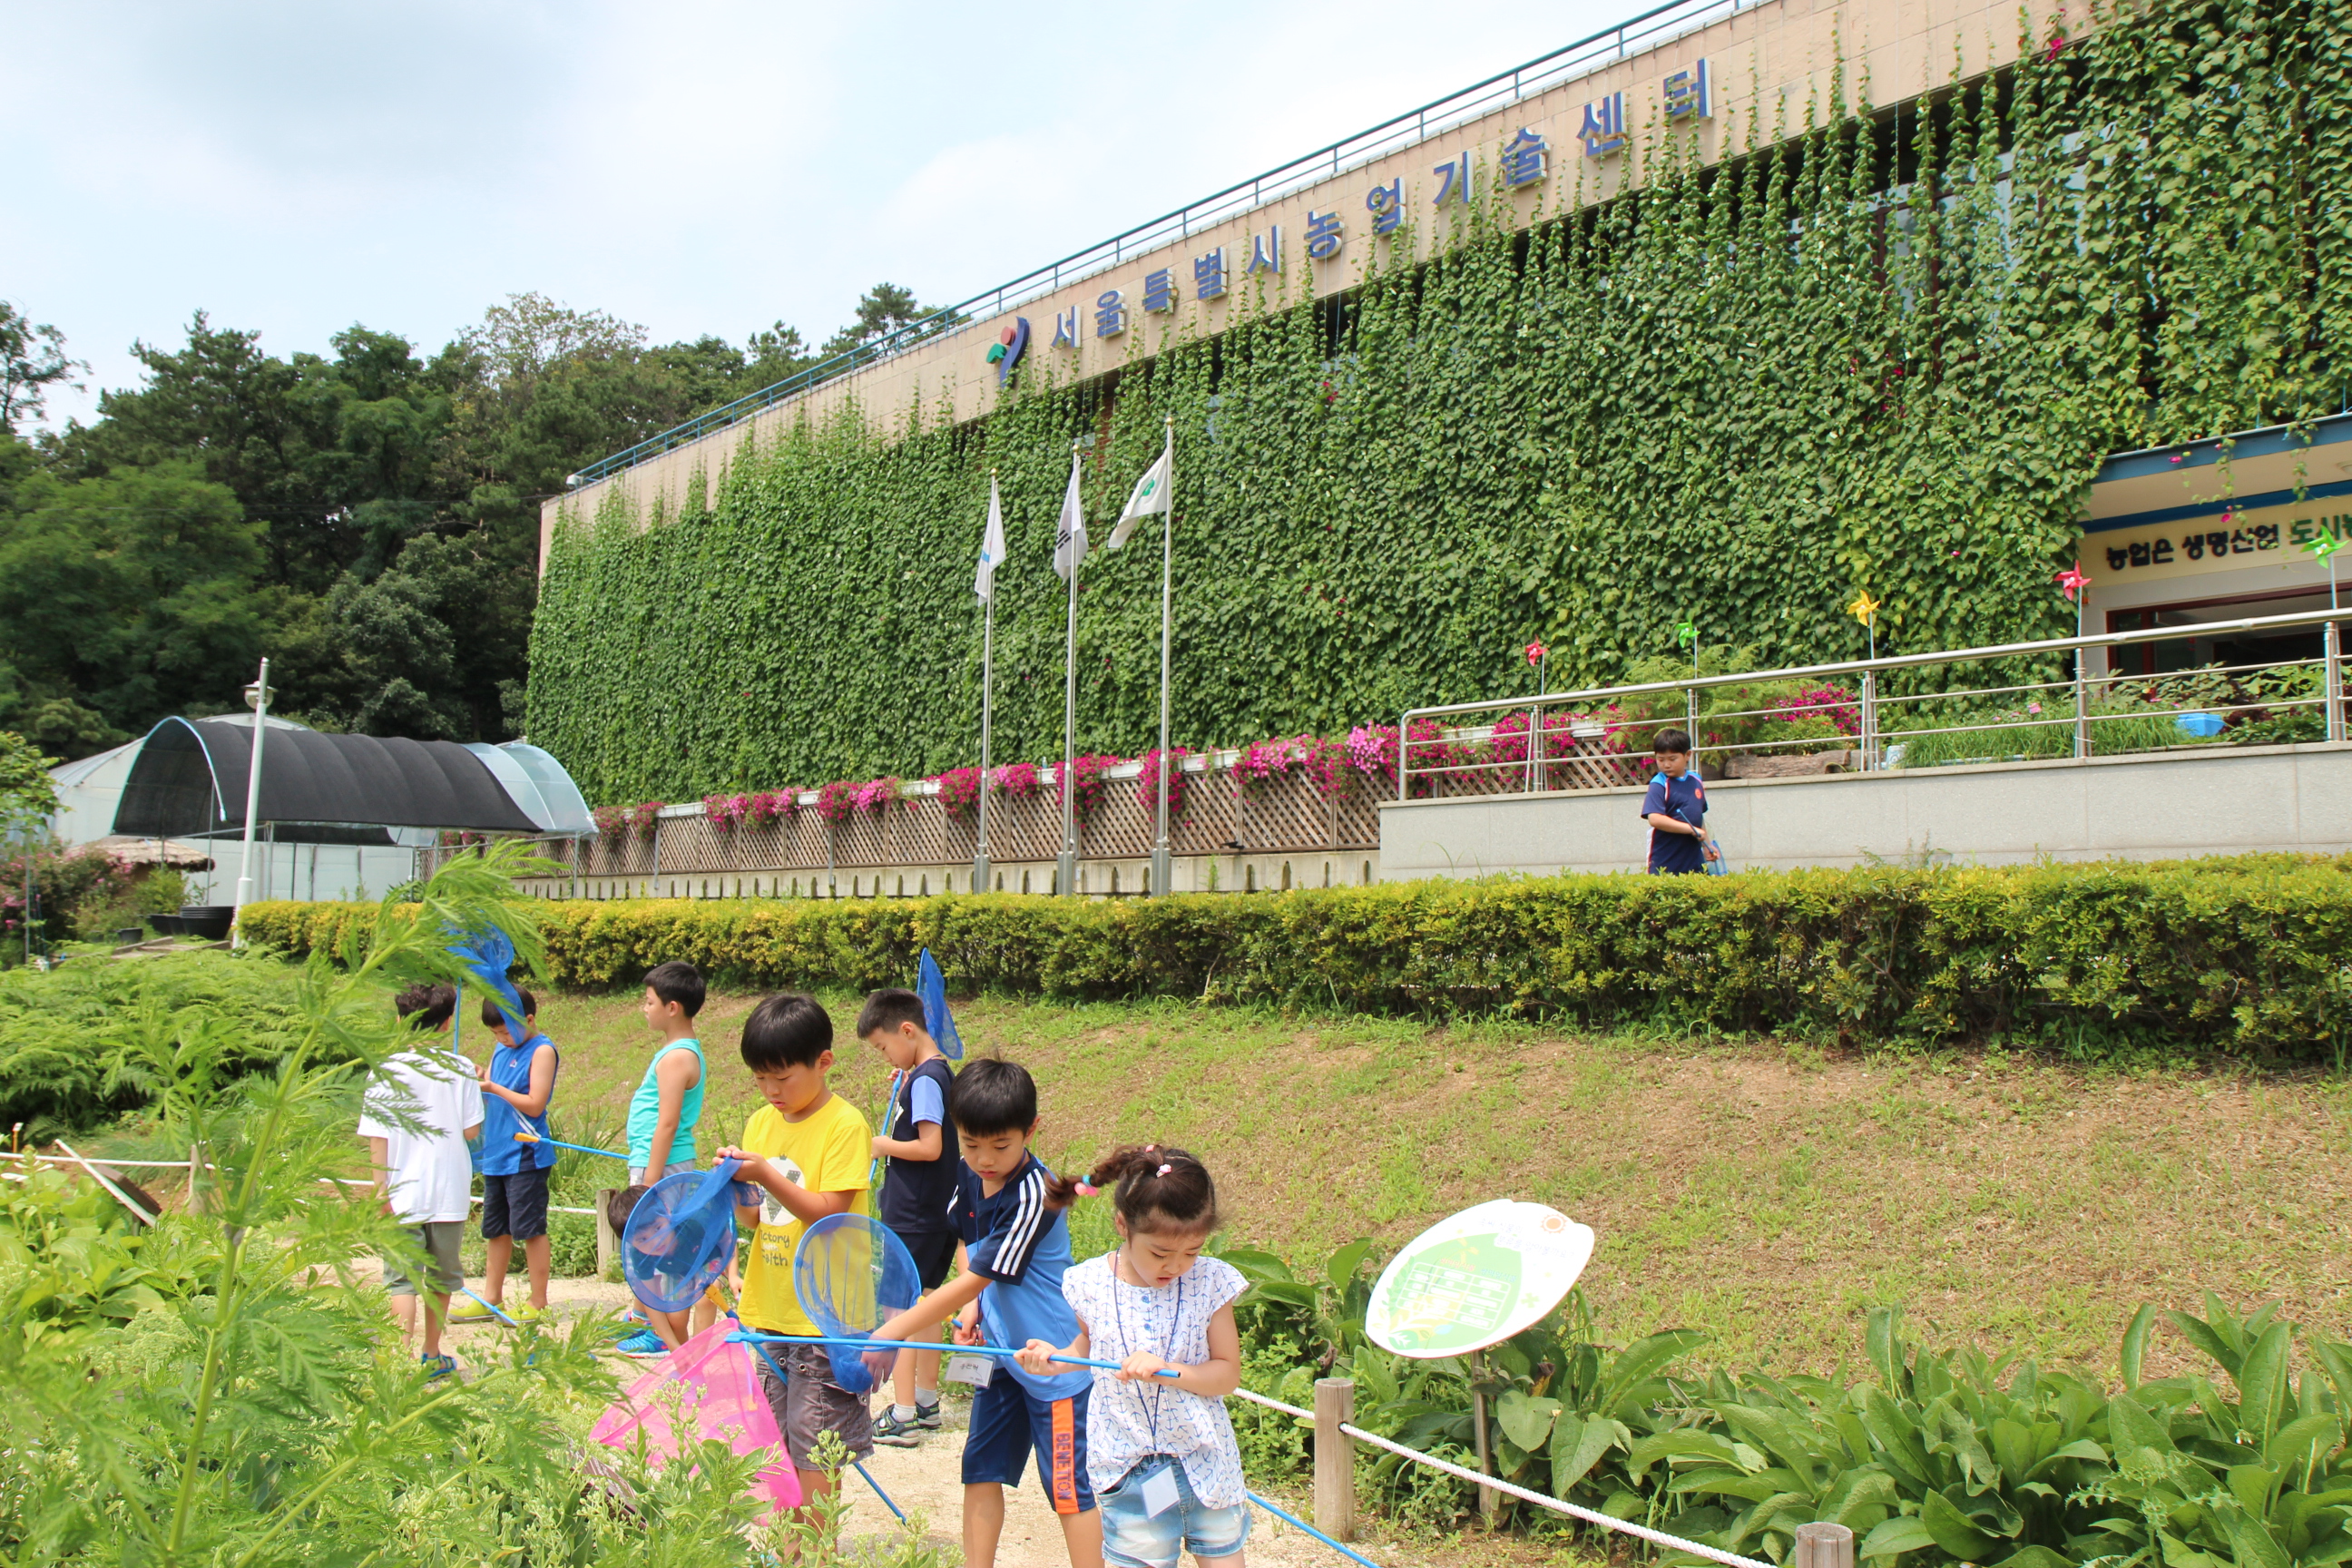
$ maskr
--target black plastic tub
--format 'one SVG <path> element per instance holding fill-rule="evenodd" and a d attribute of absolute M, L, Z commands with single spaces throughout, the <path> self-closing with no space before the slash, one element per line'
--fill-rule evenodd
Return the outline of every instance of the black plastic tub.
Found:
<path fill-rule="evenodd" d="M 178 934 L 211 941 L 224 940 L 228 936 L 235 916 L 235 906 L 183 906 L 176 919 Z"/>

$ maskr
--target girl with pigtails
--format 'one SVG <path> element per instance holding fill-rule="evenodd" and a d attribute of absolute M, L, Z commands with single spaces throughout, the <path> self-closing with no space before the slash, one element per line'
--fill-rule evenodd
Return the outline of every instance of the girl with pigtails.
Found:
<path fill-rule="evenodd" d="M 1041 1375 L 1055 1370 L 1046 1358 L 1056 1353 L 1117 1362 L 1118 1371 L 1097 1371 L 1087 1411 L 1087 1460 L 1102 1521 L 1104 1558 L 1114 1568 L 1173 1568 L 1181 1551 L 1218 1568 L 1239 1568 L 1251 1521 L 1238 1446 L 1222 1400 L 1240 1384 L 1241 1349 L 1232 1305 L 1247 1286 L 1238 1270 L 1202 1251 L 1220 1223 L 1213 1184 L 1202 1163 L 1185 1151 L 1150 1145 L 1119 1149 L 1085 1179 L 1056 1181 L 1052 1197 L 1058 1205 L 1111 1189 L 1120 1245 L 1113 1253 L 1073 1266 L 1063 1278 L 1063 1293 L 1078 1319 L 1078 1333 L 1068 1346 L 1030 1339 L 1018 1355 L 1023 1366 Z"/>

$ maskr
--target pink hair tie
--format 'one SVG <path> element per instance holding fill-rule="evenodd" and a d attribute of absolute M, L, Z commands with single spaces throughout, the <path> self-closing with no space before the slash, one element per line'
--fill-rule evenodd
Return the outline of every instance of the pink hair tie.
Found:
<path fill-rule="evenodd" d="M 1090 1182 L 1082 1179 L 1074 1183 L 1074 1189 L 1078 1195 L 1088 1197 L 1098 1195 L 1100 1189 Z"/>
<path fill-rule="evenodd" d="M 1172 1171 L 1172 1164 L 1163 1163 L 1158 1167 L 1155 1176 L 1164 1178 Z"/>

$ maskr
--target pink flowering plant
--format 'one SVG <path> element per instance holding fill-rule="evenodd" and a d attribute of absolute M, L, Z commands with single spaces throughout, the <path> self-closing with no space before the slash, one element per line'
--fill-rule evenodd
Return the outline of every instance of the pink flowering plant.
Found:
<path fill-rule="evenodd" d="M 789 819 L 798 810 L 798 794 L 793 789 L 756 792 L 745 799 L 743 819 L 756 826 L 766 826 Z"/>
<path fill-rule="evenodd" d="M 1138 782 L 1138 798 L 1148 817 L 1156 820 L 1163 754 L 1156 748 L 1146 753 L 1142 760 L 1143 767 Z M 1186 796 L 1187 776 L 1183 761 L 1192 754 L 1188 748 L 1177 746 L 1167 754 L 1174 760 L 1168 782 L 1169 807 L 1171 820 L 1181 816 Z"/>
<path fill-rule="evenodd" d="M 938 786 L 937 802 L 949 816 L 960 817 L 972 811 L 979 797 L 982 776 L 982 771 L 974 766 L 950 770 L 930 780 Z"/>
<path fill-rule="evenodd" d="M 654 834 L 664 802 L 650 801 L 640 803 L 627 811 L 628 825 L 639 837 L 650 838 Z"/>
<path fill-rule="evenodd" d="M 1349 754 L 1347 743 L 1303 733 L 1256 742 L 1242 750 L 1234 769 L 1237 784 L 1244 793 L 1262 788 L 1276 780 L 1296 774 L 1304 778 L 1326 799 L 1337 795 L 1344 783 L 1343 770 Z"/>
<path fill-rule="evenodd" d="M 703 797 L 702 803 L 706 817 L 714 832 L 724 834 L 730 832 L 748 816 L 750 809 L 750 796 L 740 794 L 730 795 L 710 795 Z"/>
<path fill-rule="evenodd" d="M 1042 790 L 1040 771 L 1034 763 L 1016 763 L 1000 765 L 996 771 L 995 784 L 998 790 L 1015 799 L 1034 798 Z"/>
<path fill-rule="evenodd" d="M 1805 689 L 1772 700 L 1773 717 L 1784 722 L 1799 722 L 1810 720 L 1826 721 L 1839 735 L 1858 736 L 1861 729 L 1858 700 L 1849 689 L 1836 685 Z"/>
<path fill-rule="evenodd" d="M 1108 771 L 1119 764 L 1120 759 L 1110 753 L 1076 755 L 1066 775 L 1057 770 L 1056 798 L 1057 803 L 1066 793 L 1072 796 L 1074 815 L 1080 820 L 1087 818 L 1101 800 Z"/>
<path fill-rule="evenodd" d="M 857 786 L 853 796 L 854 810 L 859 815 L 878 816 L 886 812 L 888 806 L 900 798 L 902 782 L 896 774 L 869 781 Z"/>
<path fill-rule="evenodd" d="M 822 820 L 830 825 L 838 826 L 847 821 L 856 810 L 856 798 L 859 786 L 848 781 L 835 781 L 820 786 L 815 809 Z"/>
<path fill-rule="evenodd" d="M 600 835 L 608 838 L 620 835 L 627 829 L 630 820 L 628 809 L 618 805 L 603 805 L 593 809 L 592 818 Z"/>

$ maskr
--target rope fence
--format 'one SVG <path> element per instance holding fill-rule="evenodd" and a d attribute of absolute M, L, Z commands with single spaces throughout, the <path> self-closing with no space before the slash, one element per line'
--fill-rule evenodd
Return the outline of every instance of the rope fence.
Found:
<path fill-rule="evenodd" d="M 219 1167 L 207 1162 L 197 1167 L 189 1160 L 171 1161 L 103 1159 L 93 1157 L 72 1157 L 0 1150 L 0 1160 L 47 1163 L 71 1170 L 92 1167 L 123 1170 L 153 1170 L 188 1172 L 196 1167 L 211 1173 Z M 601 1214 L 596 1208 L 548 1205 L 546 1212 L 591 1215 Z M 372 1179 L 320 1177 L 320 1183 L 348 1186 L 373 1186 Z M 469 1196 L 469 1205 L 478 1205 L 483 1201 L 479 1194 Z"/>
<path fill-rule="evenodd" d="M 1327 1426 L 1344 1438 L 1365 1442 L 1409 1460 L 1601 1529 L 1634 1537 L 1658 1546 L 1724 1564 L 1728 1568 L 1782 1568 L 1774 1564 L 1713 1547 L 1579 1506 L 1438 1458 L 1341 1420 L 1245 1389 L 1235 1389 L 1234 1396 L 1313 1424 L 1318 1433 L 1318 1473 L 1326 1444 L 1322 1437 Z M 1826 1523 L 1801 1526 L 1798 1551 L 1788 1568 L 1853 1568 L 1853 1533 L 1847 1527 Z M 1311 1529 L 1309 1532 L 1343 1551 L 1348 1550 Z M 1367 1561 L 1349 1551 L 1359 1563 Z"/>

